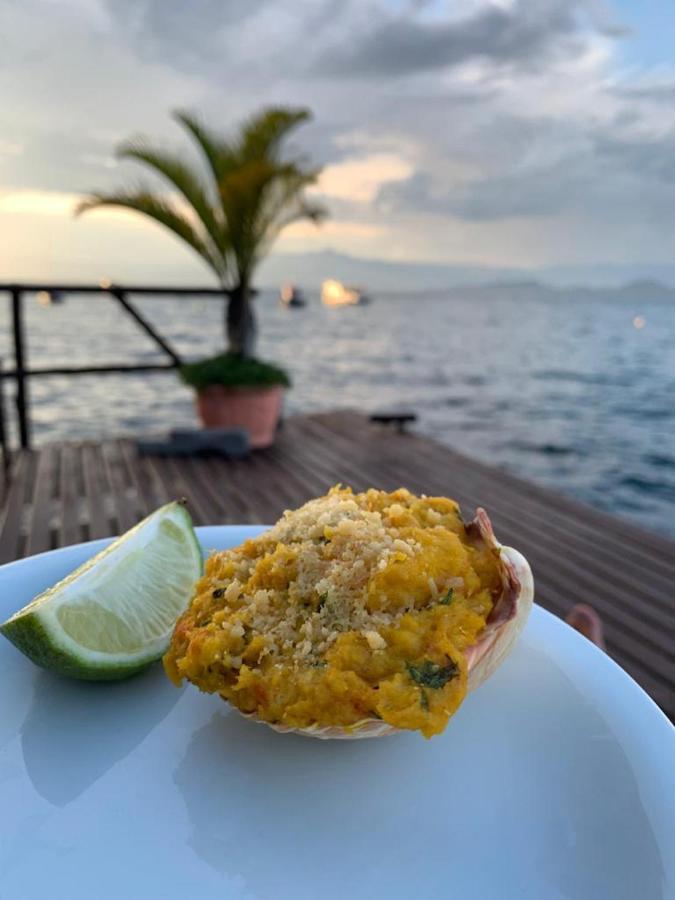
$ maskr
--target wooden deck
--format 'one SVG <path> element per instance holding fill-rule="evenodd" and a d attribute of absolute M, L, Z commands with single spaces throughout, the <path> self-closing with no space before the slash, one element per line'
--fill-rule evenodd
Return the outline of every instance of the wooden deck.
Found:
<path fill-rule="evenodd" d="M 671 718 L 675 718 L 675 544 L 501 471 L 471 460 L 431 440 L 370 424 L 364 416 L 348 411 L 289 418 L 274 448 L 237 462 L 211 458 L 172 459 L 137 457 L 132 440 L 56 444 L 18 454 L 5 490 L 0 521 L 0 563 L 67 544 L 120 533 L 168 499 L 184 496 L 197 524 L 273 522 L 285 508 L 294 507 L 339 481 L 360 490 L 372 486 L 390 490 L 403 485 L 414 491 L 452 496 L 461 502 L 466 518 L 477 504 L 487 507 L 500 540 L 519 548 L 530 560 L 535 576 L 538 603 L 561 616 L 577 601 L 592 603 L 605 620 L 609 653 L 639 682 Z"/>

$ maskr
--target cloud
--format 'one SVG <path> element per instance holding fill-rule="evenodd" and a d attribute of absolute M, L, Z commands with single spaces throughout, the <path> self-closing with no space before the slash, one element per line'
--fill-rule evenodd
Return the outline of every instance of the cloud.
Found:
<path fill-rule="evenodd" d="M 406 160 L 393 153 L 380 153 L 360 157 L 350 158 L 343 162 L 325 167 L 315 190 L 326 197 L 350 201 L 361 204 L 372 202 L 384 185 L 406 179 L 411 173 L 411 166 Z"/>
<path fill-rule="evenodd" d="M 652 122 L 650 128 L 638 118 L 627 119 L 623 110 L 614 120 L 600 124 L 569 124 L 565 130 L 550 132 L 550 123 L 533 124 L 531 155 L 521 154 L 519 163 L 503 167 L 486 166 L 478 172 L 452 180 L 442 173 L 435 173 L 433 164 L 415 171 L 408 178 L 385 184 L 377 191 L 376 204 L 384 215 L 402 215 L 427 214 L 432 217 L 451 217 L 467 222 L 494 222 L 517 219 L 532 220 L 572 214 L 591 231 L 594 223 L 596 230 L 595 241 L 602 241 L 602 227 L 612 219 L 644 227 L 660 222 L 660 227 L 672 227 L 675 207 L 675 128 Z M 524 136 L 531 130 L 524 125 Z"/>
<path fill-rule="evenodd" d="M 345 76 L 393 76 L 399 78 L 415 73 L 462 64 L 475 59 L 486 60 L 500 64 L 514 64 L 521 68 L 548 63 L 553 57 L 577 52 L 583 45 L 579 35 L 577 16 L 579 4 L 571 0 L 519 0 L 511 5 L 484 4 L 468 16 L 447 21 L 425 21 L 405 16 L 380 15 L 379 20 L 348 40 L 319 55 L 315 64 L 316 71 Z"/>
<path fill-rule="evenodd" d="M 316 120 L 298 133 L 294 143 L 326 167 L 318 187 L 334 215 L 325 229 L 299 228 L 285 236 L 280 249 L 328 247 L 364 255 L 428 260 L 536 264 L 558 253 L 561 263 L 590 256 L 608 259 L 627 254 L 669 257 L 675 249 L 675 201 L 671 160 L 675 158 L 675 72 L 626 65 L 632 44 L 610 6 L 599 0 L 456 0 L 452 3 L 379 0 L 103 0 L 8 0 L 0 6 L 0 28 L 5 38 L 0 79 L 0 187 L 4 193 L 2 268 L 10 276 L 14 259 L 35 259 L 40 247 L 59 247 L 59 264 L 77 277 L 83 266 L 105 272 L 113 258 L 161 269 L 162 247 L 169 268 L 177 245 L 158 228 L 131 226 L 131 218 L 72 220 L 58 197 L 116 186 L 141 174 L 134 164 L 115 165 L 111 152 L 118 141 L 138 132 L 190 153 L 185 137 L 167 113 L 178 106 L 194 109 L 224 131 L 262 103 L 292 103 L 312 107 Z M 184 263 L 200 269 L 186 251 Z"/>
<path fill-rule="evenodd" d="M 237 36 L 228 32 L 241 29 L 243 23 L 271 0 L 181 0 L 105 0 L 105 8 L 116 33 L 126 41 L 130 41 L 141 58 L 169 62 L 175 67 L 193 69 L 200 66 L 217 54 L 222 54 L 223 47 Z"/>
<path fill-rule="evenodd" d="M 670 188 L 675 192 L 675 132 L 669 131 L 664 134 L 621 134 L 601 133 L 594 137 L 594 146 L 600 165 L 605 166 L 609 173 L 619 173 L 632 174 L 637 186 L 643 189 L 649 184 L 660 185 L 661 189 Z"/>
<path fill-rule="evenodd" d="M 4 140 L 0 140 L 0 156 L 17 156 L 22 154 L 24 149 L 23 144 L 16 142 Z"/>
<path fill-rule="evenodd" d="M 54 217 L 73 220 L 76 208 L 82 195 L 64 192 L 49 191 L 20 190 L 0 192 L 0 215 L 11 214 L 36 217 Z M 88 212 L 88 217 L 94 217 L 98 220 L 105 220 L 123 222 L 125 226 L 144 229 L 150 228 L 157 229 L 156 225 L 149 220 L 125 209 L 112 207 L 105 207 Z"/>
<path fill-rule="evenodd" d="M 51 216 L 58 216 L 71 215 L 77 202 L 77 195 L 55 192 L 45 192 L 25 190 L 10 191 L 0 195 L 0 213 L 5 213 L 33 214 Z"/>
<path fill-rule="evenodd" d="M 614 93 L 617 98 L 629 101 L 647 102 L 651 104 L 672 104 L 675 99 L 675 84 L 671 78 L 666 80 L 652 81 L 639 81 L 638 83 L 620 84 L 615 87 Z"/>

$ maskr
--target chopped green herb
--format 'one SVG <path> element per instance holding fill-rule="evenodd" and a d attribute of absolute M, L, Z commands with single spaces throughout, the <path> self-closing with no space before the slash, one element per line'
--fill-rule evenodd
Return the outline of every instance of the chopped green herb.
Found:
<path fill-rule="evenodd" d="M 440 599 L 439 603 L 442 605 L 450 605 L 453 598 L 454 589 L 450 588 L 444 596 Z"/>
<path fill-rule="evenodd" d="M 310 667 L 317 668 L 323 668 L 327 666 L 327 662 L 324 660 L 319 660 L 312 663 Z"/>
<path fill-rule="evenodd" d="M 220 599 L 224 596 L 225 592 L 225 588 L 218 588 L 213 591 L 212 596 L 215 599 Z"/>
<path fill-rule="evenodd" d="M 438 689 L 444 687 L 446 683 L 456 676 L 459 672 L 459 668 L 455 662 L 451 660 L 444 667 L 429 660 L 425 660 L 421 665 L 415 666 L 409 663 L 406 663 L 407 670 L 412 680 L 418 684 L 424 686 L 434 689 Z"/>
<path fill-rule="evenodd" d="M 426 692 L 424 688 L 420 688 L 420 705 L 425 711 L 429 711 L 429 703 L 428 698 Z"/>
<path fill-rule="evenodd" d="M 317 611 L 321 610 L 325 604 L 328 598 L 328 593 L 324 593 L 320 595 L 319 596 L 319 601 L 317 607 Z"/>

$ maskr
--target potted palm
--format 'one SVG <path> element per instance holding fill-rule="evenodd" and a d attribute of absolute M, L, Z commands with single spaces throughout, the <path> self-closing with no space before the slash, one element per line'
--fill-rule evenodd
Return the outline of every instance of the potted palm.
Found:
<path fill-rule="evenodd" d="M 108 193 L 92 193 L 77 206 L 78 213 L 106 206 L 129 208 L 159 223 L 191 247 L 214 273 L 226 296 L 225 326 L 226 348 L 222 354 L 181 367 L 182 378 L 197 391 L 197 409 L 205 427 L 243 427 L 249 432 L 252 447 L 271 445 L 281 409 L 283 389 L 291 384 L 284 369 L 254 357 L 256 328 L 253 307 L 253 277 L 257 266 L 283 228 L 300 219 L 320 222 L 325 210 L 307 199 L 304 189 L 316 182 L 320 169 L 308 166 L 304 160 L 283 154 L 283 144 L 291 132 L 311 117 L 307 109 L 269 107 L 247 120 L 232 139 L 215 133 L 188 112 L 176 112 L 175 119 L 184 128 L 204 158 L 201 168 L 178 155 L 155 147 L 143 140 L 127 141 L 118 148 L 117 157 L 138 161 L 166 181 L 178 199 L 145 187 Z"/>

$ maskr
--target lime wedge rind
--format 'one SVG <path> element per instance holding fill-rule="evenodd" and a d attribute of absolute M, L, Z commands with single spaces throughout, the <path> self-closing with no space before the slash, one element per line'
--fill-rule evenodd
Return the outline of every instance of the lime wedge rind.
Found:
<path fill-rule="evenodd" d="M 65 675 L 88 680 L 117 680 L 138 672 L 160 657 L 168 644 L 175 620 L 189 602 L 194 584 L 203 572 L 203 556 L 188 511 L 180 503 L 170 503 L 156 511 L 19 611 L 0 627 L 0 631 L 37 665 Z"/>

